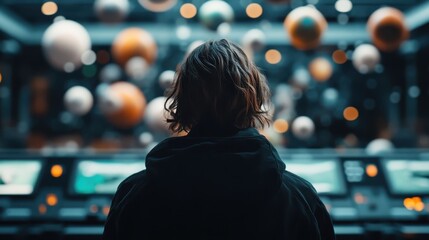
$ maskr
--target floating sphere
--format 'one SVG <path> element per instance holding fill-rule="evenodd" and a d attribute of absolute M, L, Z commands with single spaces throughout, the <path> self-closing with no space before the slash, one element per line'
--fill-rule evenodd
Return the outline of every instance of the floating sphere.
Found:
<path fill-rule="evenodd" d="M 281 112 L 286 111 L 288 112 L 293 111 L 294 108 L 293 93 L 292 89 L 287 85 L 285 84 L 280 84 L 276 87 L 273 98 L 273 103 L 276 109 Z"/>
<path fill-rule="evenodd" d="M 93 97 L 91 93 L 87 88 L 80 86 L 75 86 L 67 90 L 64 96 L 64 103 L 67 110 L 72 113 L 76 115 L 84 115 L 88 113 L 91 109 L 93 105 Z"/>
<path fill-rule="evenodd" d="M 245 33 L 245 34 L 242 39 L 242 46 L 247 49 L 251 49 L 253 51 L 258 51 L 262 50 L 265 46 L 266 42 L 266 36 L 264 32 L 259 29 L 252 29 Z"/>
<path fill-rule="evenodd" d="M 116 82 L 107 87 L 107 89 L 101 89 L 99 94 L 99 101 L 100 107 L 103 112 L 111 123 L 120 128 L 130 128 L 136 125 L 141 122 L 144 112 L 146 105 L 146 101 L 144 96 L 140 89 L 134 85 L 130 83 L 126 82 Z"/>
<path fill-rule="evenodd" d="M 306 139 L 310 138 L 313 134 L 315 129 L 315 126 L 312 120 L 309 118 L 305 116 L 303 116 L 296 118 L 293 122 L 292 127 L 292 131 L 295 136 L 300 139 Z"/>
<path fill-rule="evenodd" d="M 169 123 L 167 123 L 168 114 L 166 110 L 164 109 L 164 105 L 167 99 L 166 97 L 157 97 L 149 102 L 146 109 L 145 116 L 145 122 L 149 128 L 153 131 L 162 132 L 167 133 L 165 132 L 169 132 Z"/>
<path fill-rule="evenodd" d="M 299 7 L 291 11 L 287 16 L 284 21 L 284 27 L 290 37 L 292 45 L 296 48 L 302 50 L 307 50 L 316 48 L 319 44 L 322 36 L 327 26 L 327 22 L 323 16 L 316 8 L 308 6 L 302 6 L 304 7 Z"/>
<path fill-rule="evenodd" d="M 144 132 L 140 134 L 139 139 L 140 144 L 144 147 L 147 147 L 154 142 L 154 136 L 149 132 Z"/>
<path fill-rule="evenodd" d="M 293 72 L 292 79 L 293 84 L 301 88 L 307 88 L 311 80 L 311 78 L 310 74 L 307 69 L 306 69 L 303 67 L 299 67 Z"/>
<path fill-rule="evenodd" d="M 226 2 L 219 0 L 210 0 L 201 5 L 198 14 L 199 19 L 202 24 L 206 27 L 211 30 L 216 31 L 220 24 L 225 23 L 225 22 L 230 23 L 234 20 L 234 12 L 231 6 Z"/>
<path fill-rule="evenodd" d="M 121 68 L 117 65 L 113 63 L 112 63 L 103 67 L 101 71 L 100 72 L 100 80 L 101 82 L 110 83 L 120 80 L 122 76 L 122 73 Z"/>
<path fill-rule="evenodd" d="M 132 57 L 125 65 L 125 71 L 126 73 L 132 80 L 139 81 L 143 80 L 145 76 L 146 76 L 150 69 L 150 66 L 144 58 L 138 57 Z"/>
<path fill-rule="evenodd" d="M 142 29 L 138 28 L 128 28 L 119 33 L 115 39 L 113 43 L 112 50 L 112 54 L 114 58 L 121 66 L 125 66 L 125 65 L 131 58 L 136 57 L 140 57 L 146 60 L 146 62 L 150 65 L 154 63 L 156 59 L 157 53 L 157 47 L 156 43 L 154 39 L 150 33 Z"/>
<path fill-rule="evenodd" d="M 173 86 L 175 75 L 175 71 L 169 70 L 165 70 L 167 71 L 162 72 L 160 76 L 159 77 L 159 83 L 160 87 L 164 89 L 164 90 L 169 88 Z"/>
<path fill-rule="evenodd" d="M 138 0 L 141 6 L 150 11 L 155 12 L 163 12 L 167 11 L 173 7 L 177 4 L 177 0 Z"/>
<path fill-rule="evenodd" d="M 309 67 L 309 71 L 312 77 L 317 81 L 322 82 L 327 80 L 332 76 L 333 72 L 333 67 L 330 61 L 325 58 L 321 57 L 317 57 L 310 62 Z"/>
<path fill-rule="evenodd" d="M 394 150 L 394 146 L 392 142 L 386 139 L 378 138 L 380 139 L 375 139 L 370 142 L 369 143 L 365 149 L 367 153 L 371 155 L 375 155 L 385 153 L 390 152 Z"/>
<path fill-rule="evenodd" d="M 397 49 L 401 44 L 404 41 L 409 37 L 409 31 L 405 23 L 405 19 L 401 11 L 397 9 L 390 7 L 382 7 L 371 14 L 368 20 L 367 24 L 368 30 L 371 36 L 373 42 L 376 47 L 383 51 L 392 51 Z"/>
<path fill-rule="evenodd" d="M 78 68 L 82 65 L 81 58 L 83 54 L 91 49 L 91 39 L 86 29 L 77 22 L 69 20 L 63 20 L 52 23 L 46 30 L 42 38 L 42 47 L 45 55 L 48 61 L 51 65 L 59 70 L 67 70 L 67 72 L 71 72 Z"/>
<path fill-rule="evenodd" d="M 333 88 L 328 88 L 324 90 L 322 94 L 322 105 L 328 108 L 332 108 L 338 105 L 339 94 L 337 90 Z"/>
<path fill-rule="evenodd" d="M 354 66 L 356 70 L 363 74 L 365 74 L 374 71 L 374 70 L 379 62 L 381 57 L 379 52 L 373 45 L 369 44 L 362 44 L 357 47 L 353 53 L 352 57 L 352 61 Z"/>
<path fill-rule="evenodd" d="M 115 23 L 120 22 L 125 19 L 129 12 L 129 1 L 127 0 L 96 0 L 94 4 L 95 13 L 100 20 L 107 23 Z"/>

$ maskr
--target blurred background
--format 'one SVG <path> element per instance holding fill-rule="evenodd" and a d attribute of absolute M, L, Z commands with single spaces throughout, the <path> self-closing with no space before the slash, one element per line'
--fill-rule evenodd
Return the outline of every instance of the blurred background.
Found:
<path fill-rule="evenodd" d="M 267 106 L 273 112 L 273 127 L 261 130 L 275 145 L 291 148 L 365 148 L 376 139 L 375 145 L 393 148 L 429 148 L 429 112 L 425 109 L 429 102 L 429 94 L 428 21 L 429 2 L 421 0 L 358 0 L 230 1 L 68 0 L 48 1 L 26 0 L 2 0 L 0 6 L 0 148 L 5 149 L 48 149 L 65 147 L 69 150 L 88 149 L 122 149 L 146 147 L 171 135 L 162 122 L 164 118 L 162 108 L 165 91 L 173 81 L 175 69 L 188 52 L 205 40 L 226 38 L 241 45 L 267 78 L 273 94 L 273 106 Z"/>
<path fill-rule="evenodd" d="M 226 38 L 240 45 L 267 78 L 272 94 L 272 105 L 263 107 L 271 113 L 273 125 L 259 131 L 275 145 L 289 170 L 309 180 L 315 187 L 331 215 L 338 239 L 420 239 L 429 240 L 429 20 L 429 0 L 118 0 L 0 0 L 0 239 L 99 239 L 110 208 L 110 203 L 119 183 L 129 175 L 145 168 L 144 161 L 147 152 L 160 141 L 171 136 L 185 136 L 185 132 L 173 134 L 169 131 L 164 110 L 165 94 L 174 82 L 176 68 L 191 51 L 205 41 Z"/>

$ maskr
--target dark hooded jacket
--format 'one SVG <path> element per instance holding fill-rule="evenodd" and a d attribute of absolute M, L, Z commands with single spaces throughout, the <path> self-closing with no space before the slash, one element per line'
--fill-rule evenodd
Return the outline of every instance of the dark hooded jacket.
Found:
<path fill-rule="evenodd" d="M 187 137 L 175 137 L 167 139 L 157 145 L 146 157 L 146 169 L 129 177 L 121 183 L 112 202 L 111 210 L 106 223 L 103 236 L 103 240 L 173 240 L 177 239 L 192 240 L 245 240 L 250 239 L 273 240 L 330 240 L 335 239 L 332 223 L 330 217 L 311 184 L 299 177 L 287 171 L 277 152 L 269 142 L 253 128 L 227 132 L 212 130 L 202 128 L 192 130 Z"/>

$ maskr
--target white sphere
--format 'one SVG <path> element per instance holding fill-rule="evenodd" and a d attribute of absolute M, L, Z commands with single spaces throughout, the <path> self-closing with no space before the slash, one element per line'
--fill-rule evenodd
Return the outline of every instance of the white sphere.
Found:
<path fill-rule="evenodd" d="M 293 91 L 288 85 L 284 84 L 279 84 L 275 89 L 275 93 L 273 99 L 273 103 L 277 110 L 281 111 L 288 110 L 293 110 L 294 108 Z"/>
<path fill-rule="evenodd" d="M 154 142 L 154 138 L 152 134 L 148 132 L 145 132 L 141 133 L 139 137 L 139 141 L 142 146 L 147 147 Z"/>
<path fill-rule="evenodd" d="M 101 82 L 110 83 L 120 80 L 122 73 L 121 68 L 116 64 L 112 63 L 103 67 L 101 71 L 100 72 L 100 78 Z"/>
<path fill-rule="evenodd" d="M 126 73 L 132 80 L 139 81 L 143 80 L 145 76 L 146 76 L 150 69 L 150 65 L 148 63 L 144 58 L 140 57 L 132 57 L 125 65 L 125 71 Z"/>
<path fill-rule="evenodd" d="M 292 127 L 292 131 L 295 136 L 300 139 L 306 139 L 310 138 L 313 134 L 315 129 L 315 126 L 313 122 L 310 118 L 305 116 L 303 116 L 296 118 L 293 122 Z"/>
<path fill-rule="evenodd" d="M 177 4 L 177 0 L 138 0 L 138 1 L 142 7 L 143 7 L 150 11 L 155 12 L 163 12 L 169 10 Z"/>
<path fill-rule="evenodd" d="M 93 105 L 93 97 L 91 93 L 87 88 L 80 86 L 75 86 L 67 90 L 64 96 L 64 103 L 67 110 L 74 114 L 79 115 L 84 115 L 89 112 Z"/>
<path fill-rule="evenodd" d="M 247 49 L 251 49 L 253 51 L 259 51 L 263 49 L 266 43 L 266 36 L 264 32 L 262 30 L 258 29 L 252 29 L 248 31 L 247 31 L 243 37 L 242 38 L 241 42 L 243 47 Z"/>
<path fill-rule="evenodd" d="M 159 84 L 163 89 L 167 89 L 173 86 L 175 74 L 175 71 L 169 70 L 165 70 L 167 71 L 162 72 L 160 76 L 159 77 Z"/>
<path fill-rule="evenodd" d="M 114 91 L 111 88 L 109 84 L 103 83 L 99 85 L 98 85 L 96 89 L 96 92 L 98 105 L 100 109 L 103 113 L 114 113 L 118 111 L 122 108 L 123 104 L 122 100 L 118 94 Z"/>
<path fill-rule="evenodd" d="M 115 23 L 120 22 L 125 19 L 129 12 L 129 1 L 127 0 L 96 0 L 94 4 L 94 8 L 97 16 L 101 21 L 109 23 Z"/>
<path fill-rule="evenodd" d="M 370 44 L 362 44 L 357 47 L 353 53 L 352 57 L 352 61 L 354 66 L 356 70 L 363 74 L 365 74 L 374 71 L 374 70 L 379 63 L 381 57 L 379 52 L 376 47 Z"/>
<path fill-rule="evenodd" d="M 165 109 L 164 110 L 164 105 L 167 99 L 166 97 L 157 97 L 149 102 L 147 106 L 146 105 L 146 110 L 144 114 L 144 120 L 147 125 L 151 130 L 156 131 L 162 132 L 166 132 L 170 131 L 168 129 L 169 125 L 167 122 L 167 113 Z"/>
<path fill-rule="evenodd" d="M 371 155 L 375 155 L 383 153 L 385 153 L 393 151 L 394 147 L 393 143 L 390 141 L 386 139 L 378 138 L 380 139 L 375 139 L 370 142 L 369 143 L 366 148 L 366 152 Z"/>
<path fill-rule="evenodd" d="M 81 58 L 83 54 L 91 49 L 91 39 L 86 29 L 77 22 L 69 20 L 56 21 L 48 27 L 44 33 L 42 40 L 42 46 L 46 57 L 49 63 L 54 67 L 60 70 L 69 70 L 73 71 L 82 65 Z"/>
<path fill-rule="evenodd" d="M 229 23 L 233 21 L 234 17 L 234 12 L 232 7 L 226 2 L 219 0 L 210 0 L 201 5 L 200 10 L 199 8 L 198 15 L 199 19 L 204 26 L 211 30 L 215 31 L 221 24 L 226 22 Z"/>

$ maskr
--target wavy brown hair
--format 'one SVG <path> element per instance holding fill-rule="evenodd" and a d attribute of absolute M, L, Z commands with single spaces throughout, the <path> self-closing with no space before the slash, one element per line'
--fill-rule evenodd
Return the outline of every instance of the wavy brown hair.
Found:
<path fill-rule="evenodd" d="M 265 78 L 249 59 L 241 48 L 228 40 L 223 39 L 204 43 L 189 54 L 189 55 L 178 68 L 175 78 L 175 82 L 168 95 L 165 107 L 170 116 L 167 120 L 170 124 L 170 129 L 174 132 L 184 131 L 188 132 L 196 125 L 206 119 L 222 128 L 235 127 L 241 129 L 251 127 L 262 127 L 270 123 L 267 110 L 263 108 L 270 105 L 270 92 Z"/>

